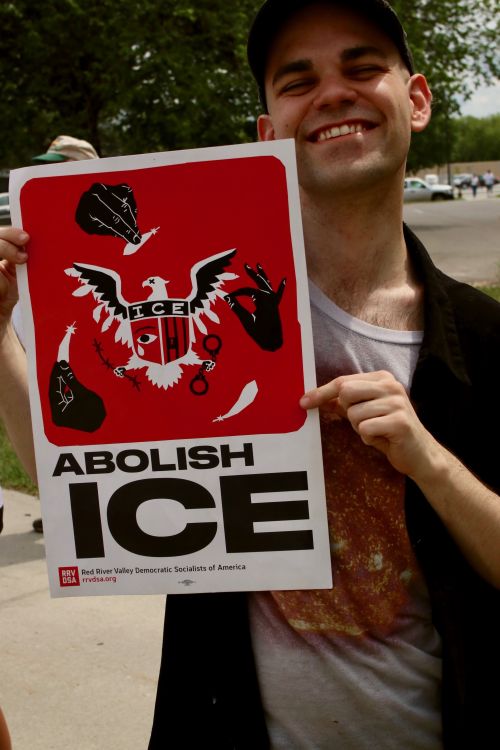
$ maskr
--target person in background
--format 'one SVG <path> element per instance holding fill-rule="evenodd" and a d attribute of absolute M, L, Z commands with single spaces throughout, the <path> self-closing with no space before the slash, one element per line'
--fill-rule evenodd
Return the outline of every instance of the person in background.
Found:
<path fill-rule="evenodd" d="M 10 735 L 6 720 L 3 712 L 0 706 L 0 750 L 12 750 Z M 0 485 L 0 534 L 2 533 L 3 527 L 4 504 L 3 497 L 3 490 Z"/>
<path fill-rule="evenodd" d="M 477 195 L 477 191 L 479 184 L 479 178 L 477 174 L 473 174 L 472 178 L 471 179 L 471 186 L 472 192 L 474 199 Z"/>
<path fill-rule="evenodd" d="M 487 191 L 487 196 L 493 196 L 493 188 L 495 184 L 495 177 L 490 168 L 483 174 L 483 181 Z"/>
<path fill-rule="evenodd" d="M 48 164 L 99 158 L 95 149 L 88 141 L 79 139 L 68 135 L 58 135 L 50 144 L 46 152 L 35 156 L 32 159 L 33 164 L 47 165 Z M 22 322 L 19 305 L 16 305 L 13 312 L 13 322 L 14 328 L 22 344 L 23 342 Z M 33 530 L 38 533 L 43 533 L 43 522 L 41 518 L 36 518 L 33 522 Z M 0 493 L 0 514 L 3 513 L 2 498 Z"/>
<path fill-rule="evenodd" d="M 46 152 L 32 158 L 33 164 L 46 164 L 98 158 L 96 150 L 89 142 L 66 135 L 59 135 L 52 141 Z M 11 750 L 12 746 L 9 732 L 3 712 L 0 707 L 0 750 Z M 13 327 L 21 344 L 23 343 L 22 323 L 19 304 L 15 304 L 12 314 Z M 4 508 L 2 487 L 0 485 L 0 534 L 3 528 L 3 518 Z M 41 517 L 33 520 L 33 530 L 38 533 L 43 533 L 43 523 Z"/>
<path fill-rule="evenodd" d="M 12 314 L 12 321 L 13 327 L 20 341 L 22 342 L 22 325 L 21 321 L 19 304 L 16 305 Z M 2 532 L 4 525 L 4 495 L 2 486 L 0 484 L 0 533 Z M 33 526 L 34 530 L 39 530 L 35 528 L 33 524 Z M 0 750 L 2 747 L 0 743 Z M 41 524 L 41 518 L 40 520 L 40 526 Z"/>
<path fill-rule="evenodd" d="M 34 156 L 32 160 L 34 164 L 43 164 L 99 158 L 95 149 L 89 142 L 66 135 L 59 135 L 50 144 L 46 152 L 36 156 Z"/>

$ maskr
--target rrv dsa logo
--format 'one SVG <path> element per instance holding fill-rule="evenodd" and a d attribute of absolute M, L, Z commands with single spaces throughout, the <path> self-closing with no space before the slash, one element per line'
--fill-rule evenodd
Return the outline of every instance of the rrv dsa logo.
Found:
<path fill-rule="evenodd" d="M 60 587 L 76 586 L 80 586 L 79 574 L 79 570 L 77 566 L 73 567 L 58 567 Z"/>

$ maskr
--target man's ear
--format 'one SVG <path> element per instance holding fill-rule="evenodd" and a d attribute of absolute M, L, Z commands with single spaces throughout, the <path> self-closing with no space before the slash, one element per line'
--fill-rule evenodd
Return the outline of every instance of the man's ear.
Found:
<path fill-rule="evenodd" d="M 275 140 L 275 134 L 273 125 L 269 114 L 263 114 L 258 117 L 257 123 L 257 127 L 258 137 L 259 141 L 264 141 Z"/>
<path fill-rule="evenodd" d="M 420 74 L 415 74 L 410 79 L 408 83 L 411 109 L 411 129 L 414 133 L 423 131 L 430 121 L 431 115 L 431 110 L 432 94 L 424 76 Z"/>

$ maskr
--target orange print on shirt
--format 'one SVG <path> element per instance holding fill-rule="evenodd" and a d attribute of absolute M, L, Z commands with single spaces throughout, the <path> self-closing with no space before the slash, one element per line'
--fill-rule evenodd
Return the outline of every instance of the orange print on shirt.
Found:
<path fill-rule="evenodd" d="M 330 414 L 322 414 L 321 423 L 334 587 L 329 590 L 273 592 L 273 597 L 292 627 L 300 631 L 329 632 L 359 637 L 366 633 L 384 638 L 396 631 L 399 617 L 403 615 L 410 596 L 409 589 L 422 584 L 421 575 L 407 535 L 404 512 L 404 476 L 395 470 L 380 452 L 363 444 L 348 422 Z"/>

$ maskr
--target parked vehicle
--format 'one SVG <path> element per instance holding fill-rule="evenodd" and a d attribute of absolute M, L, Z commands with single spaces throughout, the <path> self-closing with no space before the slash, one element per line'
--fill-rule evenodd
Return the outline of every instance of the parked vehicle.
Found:
<path fill-rule="evenodd" d="M 404 202 L 428 201 L 445 200 L 450 200 L 454 198 L 453 187 L 449 185 L 441 184 L 430 184 L 419 178 L 405 178 L 404 183 Z"/>
<path fill-rule="evenodd" d="M 453 184 L 455 188 L 461 189 L 472 186 L 471 185 L 473 174 L 469 173 L 459 173 L 453 176 Z"/>
<path fill-rule="evenodd" d="M 0 225 L 7 225 L 11 223 L 9 201 L 9 193 L 0 193 Z"/>

